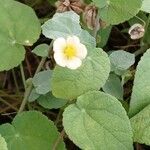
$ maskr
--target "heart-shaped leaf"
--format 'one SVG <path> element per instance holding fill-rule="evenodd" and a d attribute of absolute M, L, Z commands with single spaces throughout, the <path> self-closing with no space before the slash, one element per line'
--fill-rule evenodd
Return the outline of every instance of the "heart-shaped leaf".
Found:
<path fill-rule="evenodd" d="M 44 71 L 42 71 L 35 75 L 32 81 L 34 86 L 37 93 L 38 94 L 45 94 L 49 92 L 50 90 L 51 92 L 51 81 L 50 83 L 52 71 L 48 70 Z"/>
<path fill-rule="evenodd" d="M 119 51 L 115 51 L 110 54 L 110 56 L 109 56 L 112 67 L 112 71 L 118 70 L 122 70 L 121 71 L 129 69 L 129 67 L 131 67 L 135 62 L 135 55 L 128 52 L 121 50 L 117 50 Z"/>
<path fill-rule="evenodd" d="M 131 0 L 133 1 L 129 0 L 93 0 L 93 2 L 97 5 L 95 6 L 99 7 L 99 14 L 100 18 L 108 23 L 113 24 L 118 24 L 127 20 L 128 20 L 134 16 L 138 13 L 141 7 L 142 3 L 142 1 L 140 0 Z"/>
<path fill-rule="evenodd" d="M 147 51 L 141 59 L 137 67 L 137 70 L 135 76 L 133 90 L 130 103 L 129 115 L 132 117 L 139 112 L 145 107 L 150 104 L 150 79 L 149 81 L 150 73 L 150 62 L 149 64 L 150 58 L 150 49 L 147 50 Z"/>
<path fill-rule="evenodd" d="M 132 142 L 132 130 L 130 125 L 130 121 L 126 113 L 126 112 L 119 101 L 113 97 L 104 93 L 97 91 L 92 91 L 94 92 L 90 92 L 83 95 L 78 98 L 76 103 L 71 105 L 66 108 L 63 114 L 63 122 L 64 128 L 70 139 L 82 149 L 91 150 L 131 150 L 133 149 Z"/>
<path fill-rule="evenodd" d="M 40 25 L 39 21 L 34 12 L 30 7 L 21 3 L 17 2 L 13 0 L 2 0 L 4 1 L 0 1 L 0 49 L 0 56 L 2 56 L 0 60 L 0 71 L 7 70 L 17 66 L 18 65 L 24 60 L 25 52 L 23 45 L 32 45 L 38 38 L 40 34 Z"/>
<path fill-rule="evenodd" d="M 88 32 L 82 29 L 81 30 L 80 22 L 80 18 L 75 12 L 71 11 L 70 12 L 58 13 L 55 14 L 52 19 L 48 20 L 42 27 L 42 31 L 43 33 L 47 38 L 54 39 L 61 37 L 68 38 L 66 37 L 74 35 L 80 38 L 82 44 L 84 44 L 88 46 L 95 47 L 96 45 L 95 38 L 91 36 Z"/>
<path fill-rule="evenodd" d="M 48 55 L 49 46 L 46 44 L 40 44 L 42 45 L 38 45 L 38 46 L 34 48 L 32 52 L 36 54 L 38 56 L 45 57 L 49 56 Z"/>
<path fill-rule="evenodd" d="M 150 0 L 143 0 L 142 3 L 142 5 L 141 10 L 144 11 L 148 13 L 150 13 Z"/>
<path fill-rule="evenodd" d="M 109 76 L 109 77 L 106 83 L 103 87 L 103 91 L 115 97 L 120 100 L 123 100 L 123 86 L 122 86 L 120 78 L 115 74 L 111 73 Z"/>
<path fill-rule="evenodd" d="M 46 117 L 39 112 L 34 111 L 30 111 L 28 112 L 24 112 L 16 116 L 13 121 L 12 124 L 4 124 L 0 126 L 0 133 L 5 139 L 8 145 L 8 150 L 48 150 L 52 149 L 52 148 L 59 136 L 58 132 L 56 128 L 53 123 Z M 63 145 L 62 139 L 58 145 L 58 149 L 65 150 L 64 143 Z"/>
<path fill-rule="evenodd" d="M 60 99 L 53 96 L 51 92 L 50 92 L 45 95 L 41 95 L 38 99 L 37 97 L 37 102 L 43 107 L 47 109 L 57 109 L 63 107 L 67 102 L 67 100 Z"/>
<path fill-rule="evenodd" d="M 101 49 L 95 49 L 90 49 L 86 58 L 80 68 L 73 70 L 66 68 L 58 66 L 55 67 L 52 77 L 52 92 L 54 96 L 59 98 L 71 100 L 75 99 L 82 94 L 88 91 L 93 90 L 99 90 L 105 83 L 109 75 L 110 69 L 110 64 L 109 59 L 106 53 Z"/>

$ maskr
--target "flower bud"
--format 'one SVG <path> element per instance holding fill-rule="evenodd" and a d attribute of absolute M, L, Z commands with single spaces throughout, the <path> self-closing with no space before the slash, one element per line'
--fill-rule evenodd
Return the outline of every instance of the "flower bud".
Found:
<path fill-rule="evenodd" d="M 83 14 L 83 21 L 87 24 L 88 28 L 92 30 L 95 29 L 98 31 L 100 28 L 104 28 L 108 25 L 105 24 L 107 23 L 103 21 L 99 18 L 98 13 L 98 8 L 94 5 L 90 5 L 86 6 L 86 7 Z"/>
<path fill-rule="evenodd" d="M 88 28 L 92 30 L 96 28 L 99 29 L 100 27 L 99 19 L 98 14 L 98 10 L 96 6 L 92 5 L 88 5 L 85 9 L 83 15 L 83 19 L 86 24 L 87 24 Z"/>
<path fill-rule="evenodd" d="M 143 25 L 136 23 L 138 24 L 133 24 L 135 25 L 131 26 L 128 33 L 130 34 L 131 39 L 135 40 L 138 39 L 142 38 L 144 36 L 145 32 L 144 26 L 141 26 Z"/>
<path fill-rule="evenodd" d="M 78 14 L 82 13 L 84 9 L 85 5 L 82 0 L 60 0 L 57 2 L 56 3 L 57 10 L 55 11 L 62 13 L 60 12 L 71 11 L 71 10 L 77 13 Z"/>

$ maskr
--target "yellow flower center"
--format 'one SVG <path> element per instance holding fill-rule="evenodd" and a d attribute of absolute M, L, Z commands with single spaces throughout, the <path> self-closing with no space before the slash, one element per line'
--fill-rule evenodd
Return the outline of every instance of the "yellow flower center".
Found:
<path fill-rule="evenodd" d="M 64 50 L 64 53 L 67 58 L 70 59 L 76 55 L 76 47 L 73 45 L 70 44 L 66 46 Z"/>

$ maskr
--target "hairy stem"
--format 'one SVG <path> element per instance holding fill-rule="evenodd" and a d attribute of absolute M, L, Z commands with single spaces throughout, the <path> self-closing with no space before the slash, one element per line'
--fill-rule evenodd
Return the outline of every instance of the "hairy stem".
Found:
<path fill-rule="evenodd" d="M 60 109 L 56 119 L 55 122 L 56 127 L 59 122 L 61 117 L 64 110 L 65 109 Z"/>
<path fill-rule="evenodd" d="M 65 133 L 64 129 L 63 129 L 58 137 L 55 142 L 52 148 L 52 150 L 57 150 L 57 148 L 59 144 L 63 138 L 65 134 Z"/>
<path fill-rule="evenodd" d="M 16 91 L 18 95 L 20 93 L 18 84 L 16 76 L 14 69 L 12 69 L 12 73 L 14 81 L 16 87 Z"/>
<path fill-rule="evenodd" d="M 33 84 L 31 83 L 26 89 L 22 103 L 19 109 L 18 114 L 22 112 L 24 109 L 29 97 L 31 92 L 33 88 Z M 35 73 L 34 76 L 39 72 L 40 72 L 40 71 L 42 68 L 47 58 L 48 57 L 43 57 L 41 60 L 40 64 L 39 64 Z M 49 53 L 51 50 L 53 45 L 53 41 L 52 41 L 49 48 Z"/>
<path fill-rule="evenodd" d="M 22 80 L 24 87 L 25 91 L 26 89 L 26 82 L 25 75 L 22 63 L 20 65 L 20 69 Z"/>

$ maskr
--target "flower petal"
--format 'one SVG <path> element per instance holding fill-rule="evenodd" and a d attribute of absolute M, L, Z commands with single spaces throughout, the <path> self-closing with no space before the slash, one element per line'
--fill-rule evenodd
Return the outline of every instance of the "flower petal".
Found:
<path fill-rule="evenodd" d="M 75 57 L 69 60 L 67 60 L 67 62 L 66 66 L 71 69 L 76 69 L 81 66 L 82 62 L 79 58 Z"/>
<path fill-rule="evenodd" d="M 54 58 L 56 62 L 56 64 L 58 64 L 60 66 L 65 67 L 67 63 L 67 59 L 65 57 L 63 53 L 54 53 Z"/>
<path fill-rule="evenodd" d="M 66 45 L 66 40 L 65 39 L 61 37 L 62 38 L 58 38 L 54 41 L 53 46 L 53 51 L 56 52 L 63 52 L 64 49 Z"/>
<path fill-rule="evenodd" d="M 80 42 L 80 41 L 78 37 L 76 36 L 69 36 L 67 39 L 67 44 L 72 44 L 76 46 L 81 43 Z"/>
<path fill-rule="evenodd" d="M 80 43 L 80 45 L 78 45 L 77 50 L 77 56 L 82 59 L 84 59 L 87 55 L 87 50 L 86 46 Z"/>

